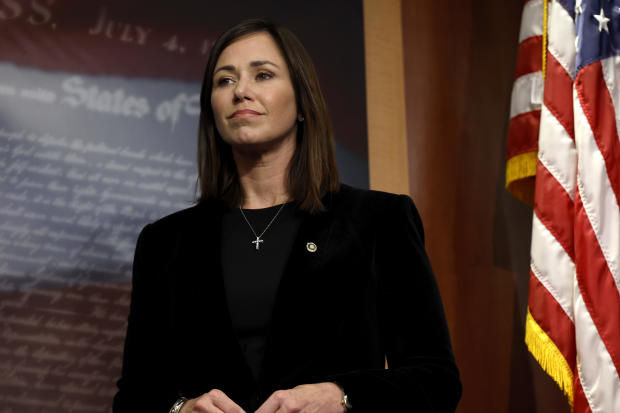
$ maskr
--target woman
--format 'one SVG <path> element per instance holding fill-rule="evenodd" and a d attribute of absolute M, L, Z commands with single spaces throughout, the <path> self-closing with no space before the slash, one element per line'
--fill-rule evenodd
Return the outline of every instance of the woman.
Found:
<path fill-rule="evenodd" d="M 355 189 L 338 183 L 330 122 L 313 66 L 301 44 L 288 30 L 262 20 L 248 20 L 228 29 L 212 47 L 202 88 L 198 162 L 201 193 L 199 204 L 146 226 L 139 237 L 135 254 L 132 298 L 121 379 L 114 403 L 115 412 L 279 412 L 446 412 L 455 410 L 461 389 L 439 293 L 424 248 L 421 222 L 411 198 L 379 192 Z"/>

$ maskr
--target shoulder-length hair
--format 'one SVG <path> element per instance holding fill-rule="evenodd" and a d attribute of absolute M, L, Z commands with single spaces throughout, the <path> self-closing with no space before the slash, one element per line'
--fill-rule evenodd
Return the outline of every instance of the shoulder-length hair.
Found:
<path fill-rule="evenodd" d="M 211 102 L 215 66 L 220 55 L 226 47 L 241 37 L 259 32 L 267 32 L 278 46 L 287 64 L 295 94 L 297 109 L 305 120 L 298 122 L 296 148 L 289 165 L 287 186 L 290 194 L 300 209 L 313 213 L 324 210 L 321 198 L 328 192 L 338 191 L 339 185 L 338 175 L 334 152 L 332 125 L 314 66 L 308 54 L 300 42 L 291 31 L 274 23 L 261 19 L 250 19 L 242 22 L 230 28 L 221 35 L 211 49 L 203 80 L 200 99 L 201 109 L 198 139 L 198 173 L 200 189 L 199 202 L 210 199 L 222 199 L 231 207 L 240 206 L 244 199 L 230 145 L 224 142 L 216 128 Z"/>

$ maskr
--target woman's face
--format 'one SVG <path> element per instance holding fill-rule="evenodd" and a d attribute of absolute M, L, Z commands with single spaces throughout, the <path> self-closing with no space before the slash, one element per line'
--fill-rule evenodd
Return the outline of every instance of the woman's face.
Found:
<path fill-rule="evenodd" d="M 217 61 L 213 77 L 213 87 L 211 95 L 211 104 L 217 129 L 223 140 L 238 150 L 266 150 L 285 142 L 294 144 L 297 128 L 296 122 L 298 116 L 294 91 L 287 65 L 272 37 L 268 33 L 260 32 L 245 36 L 232 43 L 223 50 Z"/>

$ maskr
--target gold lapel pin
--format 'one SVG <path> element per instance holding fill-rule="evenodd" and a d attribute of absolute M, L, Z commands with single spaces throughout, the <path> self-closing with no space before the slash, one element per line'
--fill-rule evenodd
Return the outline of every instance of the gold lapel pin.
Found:
<path fill-rule="evenodd" d="M 310 252 L 312 253 L 316 252 L 318 247 L 317 246 L 316 244 L 312 242 L 308 242 L 306 245 L 306 249 Z"/>

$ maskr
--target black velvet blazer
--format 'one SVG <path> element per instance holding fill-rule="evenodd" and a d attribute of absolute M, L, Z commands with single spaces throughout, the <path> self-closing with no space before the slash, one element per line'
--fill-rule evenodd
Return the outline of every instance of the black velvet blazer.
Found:
<path fill-rule="evenodd" d="M 255 380 L 234 334 L 228 310 L 221 271 L 219 243 L 222 213 L 227 209 L 221 202 L 206 202 L 171 215 L 145 227 L 139 237 L 134 260 L 132 297 L 119 390 L 114 400 L 114 412 L 166 412 L 179 396 L 196 397 L 214 388 L 222 390 L 249 413 L 255 410 L 273 391 L 307 383 L 334 381 L 342 386 L 353 406 L 352 412 L 453 412 L 461 395 L 461 385 L 454 359 L 440 295 L 424 247 L 422 223 L 410 197 L 353 188 L 342 184 L 341 190 L 323 198 L 327 211 L 313 215 L 305 214 L 278 289 L 260 377 Z M 312 253 L 305 247 L 310 241 L 319 247 Z M 384 368 L 386 356 L 389 369 Z"/>

